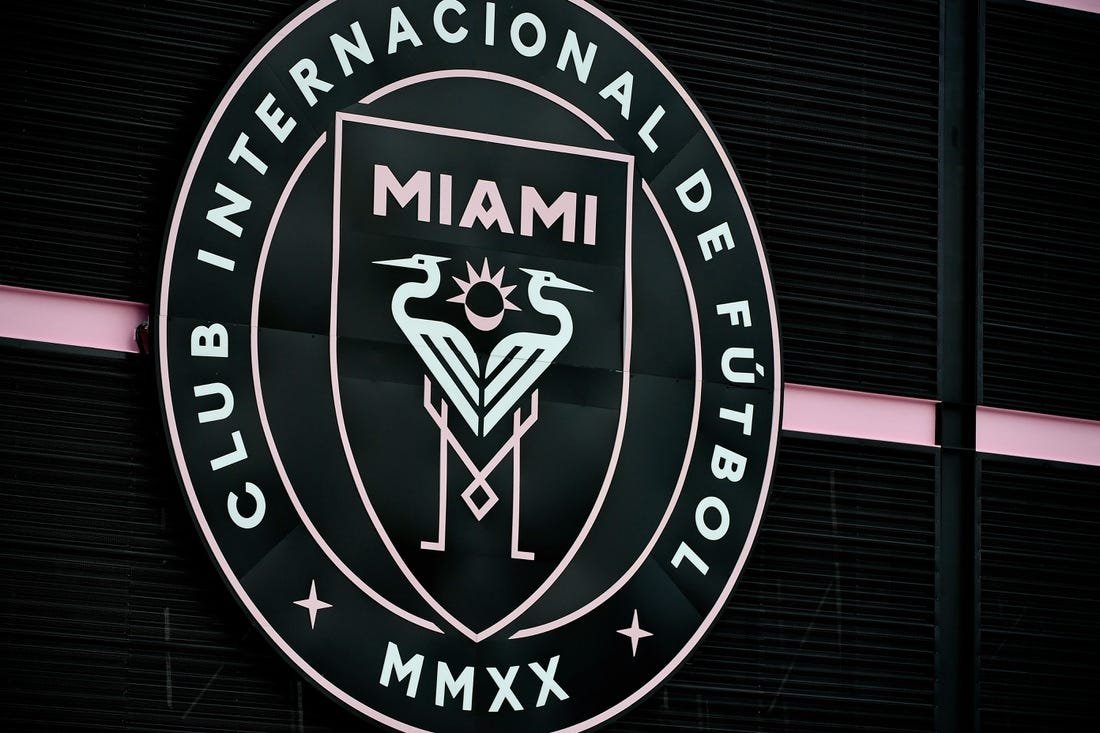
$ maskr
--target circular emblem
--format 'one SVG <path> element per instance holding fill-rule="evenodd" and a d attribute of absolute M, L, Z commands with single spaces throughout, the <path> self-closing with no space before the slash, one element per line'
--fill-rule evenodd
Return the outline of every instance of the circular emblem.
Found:
<path fill-rule="evenodd" d="M 165 421 L 180 480 L 210 553 L 239 601 L 285 658 L 326 693 L 371 720 L 405 731 L 582 731 L 604 723 L 643 699 L 675 671 L 721 612 L 745 562 L 763 513 L 775 455 L 781 397 L 776 312 L 760 238 L 731 161 L 698 107 L 653 53 L 603 12 L 583 0 L 494 2 L 320 0 L 301 9 L 261 45 L 228 88 L 205 126 L 183 178 L 167 232 L 155 331 Z"/>

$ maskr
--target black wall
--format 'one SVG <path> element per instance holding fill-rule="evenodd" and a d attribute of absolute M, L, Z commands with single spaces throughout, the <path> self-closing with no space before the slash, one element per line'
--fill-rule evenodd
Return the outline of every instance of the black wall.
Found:
<path fill-rule="evenodd" d="M 1100 360 L 1097 169 L 1100 156 L 1100 17 L 1032 4 L 908 0 L 615 2 L 602 3 L 660 54 L 699 100 L 732 152 L 761 227 L 777 286 L 787 381 L 937 399 L 960 415 L 978 403 L 1100 419 L 1100 398 L 1093 375 Z M 1100 518 L 1096 469 L 977 457 L 965 428 L 942 451 L 785 434 L 769 511 L 748 568 L 714 632 L 670 683 L 612 730 L 1069 730 L 1094 718 L 1090 699 L 1100 676 L 1100 635 L 1094 625 Z M 170 470 L 149 357 L 0 342 L 0 717 L 6 730 L 333 731 L 365 727 L 298 678 L 250 625 L 206 556 Z M 246 55 L 298 3 L 218 0 L 18 0 L 4 4 L 0 67 L 0 284 L 151 302 L 166 216 L 186 155 L 217 96 Z"/>

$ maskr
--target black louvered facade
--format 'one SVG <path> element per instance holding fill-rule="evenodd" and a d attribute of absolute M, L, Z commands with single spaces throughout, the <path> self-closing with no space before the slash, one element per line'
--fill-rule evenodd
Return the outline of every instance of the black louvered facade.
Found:
<path fill-rule="evenodd" d="M 1100 350 L 1100 298 L 1098 294 L 1100 226 L 1100 89 L 1100 16 L 1029 5 L 993 5 L 987 10 L 983 168 L 983 399 L 991 406 L 1096 419 L 1100 414 L 1100 399 L 1096 379 Z M 978 528 L 980 567 L 977 620 L 979 665 L 976 727 L 982 730 L 1082 730 L 1094 727 L 1097 717 L 1091 700 L 1100 676 L 1100 635 L 1094 625 L 1096 603 L 1100 600 L 1097 565 L 1100 524 L 1096 469 L 985 459 L 979 466 Z"/>
<path fill-rule="evenodd" d="M 1100 15 L 1074 14 L 1072 18 L 1059 9 L 993 5 L 988 12 L 987 34 L 984 169 L 984 397 L 988 405 L 1100 419 L 1100 392 L 1094 371 L 1100 346 L 1100 263 L 1096 256 L 1097 234 L 1100 229 L 1100 123 L 1100 58 L 1096 45 L 1100 32 Z"/>
<path fill-rule="evenodd" d="M 1097 721 L 1093 696 L 1100 669 L 1100 632 L 1095 625 L 1100 567 L 1100 507 L 1095 496 L 1100 474 L 1096 468 L 1039 466 L 1029 462 L 986 459 L 981 465 L 981 514 L 980 541 L 982 564 L 980 596 L 980 729 L 985 730 L 1086 730 Z"/>
<path fill-rule="evenodd" d="M 945 391 L 945 381 L 973 379 L 978 404 L 1100 420 L 1100 289 L 1100 16 L 1020 2 L 933 0 L 688 0 L 676 2 L 605 0 L 601 4 L 662 56 L 704 108 L 743 177 L 770 259 L 781 318 L 785 379 L 793 383 L 947 400 L 951 409 L 974 408 Z M 1085 730 L 1096 723 L 1090 694 L 1100 681 L 1098 469 L 976 456 L 965 430 L 947 462 L 943 450 L 784 434 L 772 496 L 748 569 L 711 634 L 667 685 L 610 727 L 616 731 Z M 367 726 L 300 679 L 238 608 L 205 552 L 176 481 L 165 444 L 150 358 L 0 340 L 0 730 L 350 732 Z M 300 4 L 295 0 L 12 0 L 1 9 L 7 40 L 0 45 L 0 284 L 148 303 L 152 300 L 166 217 L 186 158 L 214 101 L 250 50 Z M 966 7 L 974 74 L 972 118 L 953 120 L 944 108 L 944 21 L 950 7 Z M 973 179 L 955 203 L 970 214 L 970 240 L 944 232 L 944 150 L 957 149 Z M 962 321 L 976 356 L 970 375 L 944 375 L 944 323 Z M 944 247 L 963 247 L 966 308 L 953 309 L 944 294 Z M 957 553 L 944 557 L 944 514 L 964 506 L 965 532 Z M 941 605 L 947 577 L 973 589 L 956 605 Z M 952 121 L 973 125 L 975 140 L 952 138 Z M 965 691 L 945 703 L 944 679 Z"/>

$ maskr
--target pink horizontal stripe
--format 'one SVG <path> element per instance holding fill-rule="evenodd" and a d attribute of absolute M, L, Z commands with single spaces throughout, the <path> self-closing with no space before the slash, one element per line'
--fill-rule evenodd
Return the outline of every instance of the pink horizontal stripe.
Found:
<path fill-rule="evenodd" d="M 149 319 L 149 306 L 137 303 L 0 285 L 0 337 L 105 350 L 136 353 L 138 348 L 135 338 L 136 327 Z"/>
<path fill-rule="evenodd" d="M 0 337 L 131 353 L 139 351 L 134 338 L 136 327 L 149 319 L 149 307 L 143 304 L 0 285 Z M 786 384 L 782 427 L 785 431 L 932 447 L 936 446 L 936 401 L 794 384 Z M 983 453 L 1100 466 L 1100 422 L 979 406 L 976 412 L 976 451 Z"/>
<path fill-rule="evenodd" d="M 786 384 L 784 401 L 783 429 L 789 431 L 899 443 L 922 446 L 936 446 L 936 401 L 793 384 Z"/>
<path fill-rule="evenodd" d="M 976 413 L 976 451 L 983 453 L 1048 460 L 1095 466 L 1100 466 L 1100 422 L 979 406 Z"/>
<path fill-rule="evenodd" d="M 1095 13 L 1100 13 L 1100 0 L 1031 0 L 1031 2 L 1085 11 Z"/>

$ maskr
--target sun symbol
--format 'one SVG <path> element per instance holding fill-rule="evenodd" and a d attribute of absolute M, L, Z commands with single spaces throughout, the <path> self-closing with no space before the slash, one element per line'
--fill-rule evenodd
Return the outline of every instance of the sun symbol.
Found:
<path fill-rule="evenodd" d="M 461 290 L 460 294 L 448 300 L 448 302 L 463 304 L 467 318 L 474 327 L 485 332 L 492 331 L 500 325 L 506 311 L 520 311 L 520 308 L 508 300 L 508 296 L 515 290 L 516 286 L 505 286 L 503 282 L 504 270 L 503 266 L 494 276 L 490 272 L 487 259 L 485 259 L 480 273 L 476 272 L 471 264 L 467 261 L 467 281 L 457 277 L 453 278 Z"/>

